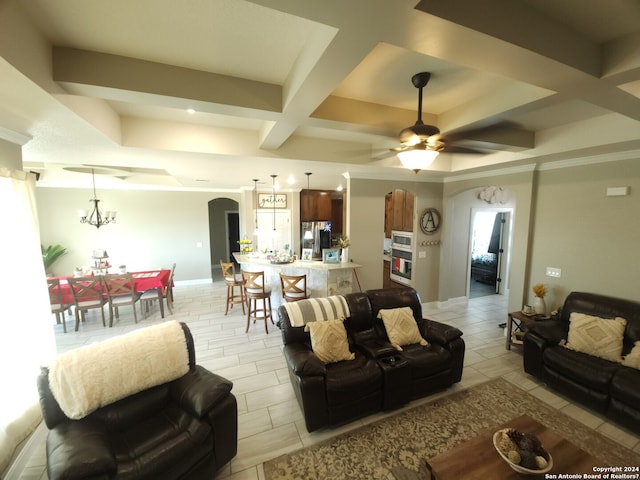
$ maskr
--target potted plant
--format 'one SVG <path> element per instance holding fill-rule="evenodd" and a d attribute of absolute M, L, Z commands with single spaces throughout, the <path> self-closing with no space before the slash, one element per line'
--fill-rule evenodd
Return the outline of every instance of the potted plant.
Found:
<path fill-rule="evenodd" d="M 350 245 L 349 239 L 348 236 L 344 235 L 340 235 L 336 242 L 336 247 L 341 248 L 341 262 L 346 263 L 348 262 L 348 249 Z"/>
<path fill-rule="evenodd" d="M 41 244 L 41 250 L 42 254 L 43 262 L 47 275 L 50 275 L 50 268 L 53 263 L 62 256 L 67 253 L 67 249 L 58 244 L 54 245 L 50 245 L 46 248 Z"/>

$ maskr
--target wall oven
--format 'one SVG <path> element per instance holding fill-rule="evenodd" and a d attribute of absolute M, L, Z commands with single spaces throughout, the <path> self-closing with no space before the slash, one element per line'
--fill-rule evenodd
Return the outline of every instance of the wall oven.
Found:
<path fill-rule="evenodd" d="M 411 286 L 412 284 L 413 238 L 412 232 L 392 231 L 391 265 L 390 279 L 396 282 Z"/>

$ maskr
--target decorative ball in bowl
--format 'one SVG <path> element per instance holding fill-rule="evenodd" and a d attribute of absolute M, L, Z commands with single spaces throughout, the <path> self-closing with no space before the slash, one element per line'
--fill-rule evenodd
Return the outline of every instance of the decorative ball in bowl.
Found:
<path fill-rule="evenodd" d="M 496 450 L 506 463 L 514 470 L 519 473 L 533 475 L 538 475 L 546 473 L 550 471 L 553 465 L 553 460 L 551 456 L 544 448 L 538 438 L 534 435 L 528 433 L 524 433 L 514 429 L 509 428 L 496 431 L 493 436 L 493 443 Z"/>

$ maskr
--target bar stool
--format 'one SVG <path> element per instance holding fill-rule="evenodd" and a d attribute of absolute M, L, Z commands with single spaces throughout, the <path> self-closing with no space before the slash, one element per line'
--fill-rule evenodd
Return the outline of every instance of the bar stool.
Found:
<path fill-rule="evenodd" d="M 242 270 L 242 276 L 244 283 L 244 291 L 247 301 L 248 306 L 247 319 L 247 325 L 245 333 L 247 333 L 250 325 L 250 320 L 264 320 L 265 324 L 265 331 L 268 335 L 267 317 L 273 323 L 270 294 L 271 296 L 271 288 L 265 285 L 264 278 L 264 271 L 256 272 L 249 272 Z M 262 301 L 262 308 L 258 309 L 258 301 Z"/>
<path fill-rule="evenodd" d="M 224 281 L 227 286 L 227 293 L 225 315 L 227 315 L 230 305 L 232 309 L 234 304 L 242 304 L 243 315 L 245 312 L 245 304 L 244 287 L 243 289 L 244 282 L 241 274 L 235 274 L 235 266 L 233 262 L 224 262 L 220 259 L 220 264 L 222 269 L 222 273 Z M 239 294 L 234 293 L 237 286 L 239 289 Z"/>
<path fill-rule="evenodd" d="M 307 274 L 297 276 L 293 275 L 287 275 L 280 273 L 281 289 L 283 299 L 287 302 L 293 302 L 309 298 L 309 293 L 307 289 Z"/>

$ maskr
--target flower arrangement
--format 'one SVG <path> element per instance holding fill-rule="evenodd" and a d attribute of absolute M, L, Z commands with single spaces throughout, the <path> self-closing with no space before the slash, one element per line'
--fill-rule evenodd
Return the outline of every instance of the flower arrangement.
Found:
<path fill-rule="evenodd" d="M 542 284 L 535 284 L 532 288 L 534 295 L 539 298 L 544 298 L 545 294 L 546 296 L 547 291 L 546 287 Z"/>
<path fill-rule="evenodd" d="M 349 247 L 350 243 L 348 237 L 344 235 L 340 235 L 337 240 L 336 243 L 336 247 L 341 248 L 345 248 Z"/>

